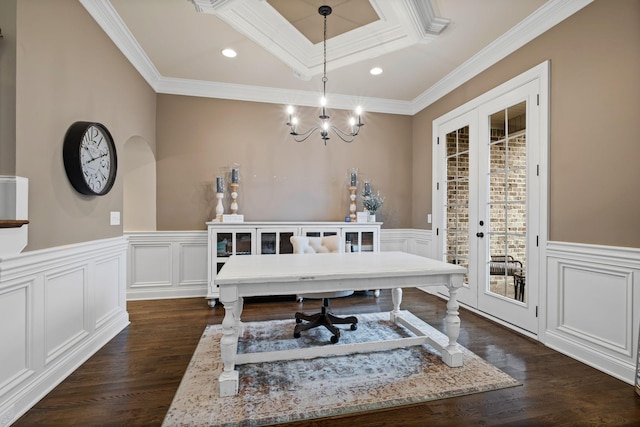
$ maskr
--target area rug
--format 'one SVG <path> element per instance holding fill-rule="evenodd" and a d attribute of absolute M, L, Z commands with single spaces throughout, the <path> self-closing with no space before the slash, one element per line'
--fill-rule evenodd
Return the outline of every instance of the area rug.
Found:
<path fill-rule="evenodd" d="M 236 367 L 240 376 L 239 395 L 219 398 L 217 379 L 222 369 L 219 343 L 222 331 L 221 325 L 208 325 L 205 330 L 163 422 L 163 427 L 182 426 L 259 426 L 373 410 L 517 386 L 519 382 L 464 348 L 463 367 L 450 368 L 441 361 L 439 352 L 429 345 L 418 346 L 360 354 L 311 359 L 242 365 Z M 337 344 L 330 344 L 331 334 L 323 327 L 304 332 L 301 338 L 293 339 L 294 320 L 245 323 L 244 333 L 239 342 L 239 352 L 251 352 L 295 349 L 310 346 L 343 344 L 415 336 L 407 329 L 390 322 L 388 313 L 358 314 L 359 323 L 357 331 L 350 331 L 346 325 Z M 440 343 L 448 343 L 447 337 L 407 311 L 403 311 L 403 317 Z"/>

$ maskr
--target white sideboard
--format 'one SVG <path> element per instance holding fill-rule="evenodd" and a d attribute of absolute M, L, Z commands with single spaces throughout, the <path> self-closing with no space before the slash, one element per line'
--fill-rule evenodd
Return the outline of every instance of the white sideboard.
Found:
<path fill-rule="evenodd" d="M 314 236 L 340 235 L 345 245 L 345 250 L 353 252 L 367 251 L 380 252 L 380 222 L 359 223 L 339 222 L 244 222 L 238 223 L 208 222 L 208 291 L 206 297 L 209 301 L 210 306 L 214 307 L 219 296 L 219 289 L 215 282 L 216 275 L 231 255 L 263 255 L 289 253 L 293 251 L 289 238 L 294 235 Z"/>

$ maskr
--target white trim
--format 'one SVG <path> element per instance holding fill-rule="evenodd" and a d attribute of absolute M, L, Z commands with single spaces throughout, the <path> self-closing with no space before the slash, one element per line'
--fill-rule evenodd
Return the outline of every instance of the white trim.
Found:
<path fill-rule="evenodd" d="M 438 138 L 443 139 L 447 133 L 462 126 L 469 125 L 471 151 L 479 145 L 473 141 L 479 138 L 478 132 L 484 132 L 480 123 L 486 123 L 482 113 L 484 108 L 517 90 L 528 87 L 526 95 L 534 97 L 528 102 L 529 120 L 536 118 L 529 130 L 535 143 L 528 143 L 528 165 L 527 180 L 528 194 L 527 207 L 528 235 L 527 242 L 528 254 L 527 291 L 529 296 L 525 305 L 511 304 L 507 305 L 496 299 L 483 298 L 476 285 L 484 274 L 475 261 L 478 255 L 474 253 L 474 245 L 479 244 L 475 236 L 475 232 L 484 230 L 474 228 L 485 215 L 479 216 L 473 208 L 480 203 L 475 198 L 479 190 L 474 186 L 474 179 L 470 180 L 469 221 L 469 246 L 469 293 L 459 293 L 460 302 L 486 311 L 501 310 L 505 319 L 512 322 L 524 322 L 519 326 L 528 328 L 533 334 L 540 334 L 544 325 L 540 317 L 535 318 L 536 306 L 538 311 L 546 293 L 541 279 L 545 276 L 544 248 L 546 244 L 548 231 L 548 184 L 549 104 L 549 61 L 545 61 L 434 120 L 432 128 L 432 211 L 433 227 L 443 231 L 446 219 L 442 208 L 445 198 L 446 186 L 444 176 L 446 172 L 444 165 L 446 142 L 442 140 L 438 146 Z M 444 233 L 440 233 L 434 243 L 434 254 L 440 259 L 444 251 Z M 469 172 L 471 176 L 478 176 L 479 172 L 473 170 L 475 163 L 471 162 Z M 493 310 L 486 307 L 487 303 L 493 304 Z M 537 94 L 540 102 L 534 102 Z M 536 235 L 538 243 L 536 247 Z"/>
<path fill-rule="evenodd" d="M 416 255 L 432 258 L 433 248 L 433 234 L 431 230 L 417 229 L 381 229 L 380 238 L 381 251 L 401 251 Z"/>
<path fill-rule="evenodd" d="M 546 249 L 548 307 L 545 314 L 546 326 L 545 342 L 548 346 L 633 385 L 635 378 L 635 357 L 638 351 L 638 320 L 640 316 L 640 249 L 562 242 L 549 242 Z"/>
<path fill-rule="evenodd" d="M 546 31 L 591 3 L 594 0 L 550 0 L 536 11 L 411 101 L 393 99 L 371 98 L 360 98 L 361 105 L 366 105 L 367 111 L 393 114 L 414 115 L 424 109 Z M 286 89 L 227 84 L 219 82 L 190 81 L 162 76 L 138 43 L 108 0 L 79 0 L 89 13 L 147 82 L 158 93 L 162 93 L 283 104 L 291 104 L 291 98 L 286 98 L 282 95 L 290 91 Z M 333 94 L 332 101 L 337 109 L 352 109 L 354 96 Z M 318 93 L 314 93 L 314 102 L 305 101 L 297 105 L 316 106 Z M 304 101 L 312 95 L 295 91 L 299 95 Z"/>
<path fill-rule="evenodd" d="M 0 311 L 11 316 L 12 321 L 0 325 L 0 337 L 13 337 L 2 344 L 9 347 L 9 356 L 0 370 L 0 425 L 8 425 L 15 421 L 129 324 L 125 295 L 126 269 L 126 239 L 118 237 L 34 251 L 0 259 Z"/>
<path fill-rule="evenodd" d="M 207 231 L 164 231 L 142 232 L 125 232 L 129 244 L 128 257 L 130 266 L 127 275 L 127 300 L 169 299 L 174 298 L 206 297 L 208 288 L 207 267 L 207 258 L 208 246 Z"/>
<path fill-rule="evenodd" d="M 640 249 L 558 242 L 549 242 L 542 254 L 547 254 L 540 264 L 551 264 L 553 268 L 541 276 L 541 295 L 549 295 L 549 304 L 557 306 L 558 271 L 554 266 L 559 263 L 569 264 L 586 263 L 595 266 L 587 272 L 596 279 L 603 271 L 609 274 L 613 271 L 613 277 L 623 276 L 633 281 L 629 287 L 632 293 L 628 301 L 617 301 L 624 307 L 631 307 L 631 312 L 625 314 L 625 318 L 636 323 L 632 325 L 609 325 L 613 328 L 625 328 L 625 336 L 630 336 L 628 345 L 611 345 L 610 340 L 600 338 L 597 332 L 587 330 L 576 334 L 569 330 L 555 327 L 547 321 L 545 313 L 557 312 L 557 309 L 547 310 L 545 306 L 546 298 L 541 300 L 539 315 L 541 328 L 537 336 L 467 305 L 463 307 L 469 310 L 530 338 L 537 339 L 552 348 L 626 382 L 633 383 L 635 368 L 632 356 L 637 352 L 638 320 L 640 315 Z M 380 229 L 380 251 L 392 251 L 401 250 L 409 253 L 430 257 L 434 244 L 434 234 L 432 230 L 414 229 Z M 193 242 L 207 244 L 207 231 L 184 231 L 182 232 L 160 232 L 126 233 L 130 245 L 167 243 L 174 248 Z M 196 295 L 186 293 L 180 294 L 182 289 L 177 281 L 167 289 L 159 287 L 145 296 L 150 299 L 155 298 L 175 298 L 189 296 L 205 296 L 207 291 L 207 279 L 205 275 L 200 293 Z M 179 269 L 180 259 L 167 256 L 166 262 L 174 262 L 173 272 Z M 564 301 L 574 306 L 582 301 Z M 131 262 L 129 275 L 136 268 Z M 444 299 L 445 295 L 435 294 Z M 433 287 L 428 291 L 435 293 Z M 551 291 L 545 291 L 548 285 Z"/>
<path fill-rule="evenodd" d="M 518 49 L 591 3 L 594 0 L 552 0 L 547 2 L 536 11 L 469 59 L 412 101 L 414 114 L 422 110 L 470 80 Z"/>

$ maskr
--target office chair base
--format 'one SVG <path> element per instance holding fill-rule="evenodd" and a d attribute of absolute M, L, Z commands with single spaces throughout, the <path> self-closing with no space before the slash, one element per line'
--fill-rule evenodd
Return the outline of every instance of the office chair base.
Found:
<path fill-rule="evenodd" d="M 295 313 L 296 323 L 297 323 L 294 330 L 294 338 L 298 338 L 301 336 L 300 332 L 321 326 L 326 327 L 333 335 L 331 338 L 331 342 L 335 344 L 339 341 L 340 334 L 340 330 L 333 325 L 340 324 L 351 324 L 350 330 L 356 331 L 358 319 L 354 316 L 349 316 L 345 318 L 341 318 L 334 315 L 328 311 L 328 302 L 323 300 L 322 312 L 311 315 L 309 315 L 299 312 Z M 304 321 L 308 323 L 301 323 Z"/>

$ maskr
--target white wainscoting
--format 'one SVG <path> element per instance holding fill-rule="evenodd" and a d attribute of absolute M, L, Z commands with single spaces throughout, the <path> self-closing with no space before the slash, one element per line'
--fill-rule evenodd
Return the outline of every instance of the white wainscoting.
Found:
<path fill-rule="evenodd" d="M 433 235 L 431 230 L 415 229 L 382 229 L 380 237 L 381 251 L 401 251 L 430 258 L 433 258 Z"/>
<path fill-rule="evenodd" d="M 547 283 L 540 283 L 540 295 L 546 295 L 547 305 L 539 309 L 544 318 L 539 338 L 548 346 L 629 383 L 634 381 L 635 359 L 638 343 L 638 321 L 640 317 L 640 249 L 635 249 L 554 242 L 549 242 L 546 252 Z M 125 233 L 129 240 L 129 267 L 127 289 L 127 299 L 146 299 L 196 297 L 205 297 L 207 292 L 207 231 L 202 231 Z M 381 251 L 401 251 L 432 258 L 435 245 L 432 231 L 419 229 L 382 229 L 380 239 Z"/>
<path fill-rule="evenodd" d="M 207 293 L 208 279 L 207 248 L 207 231 L 156 231 L 154 232 L 130 232 L 124 233 L 129 242 L 129 267 L 127 282 L 127 300 L 133 300 L 195 297 L 205 297 Z"/>
<path fill-rule="evenodd" d="M 126 309 L 126 265 L 127 243 L 125 237 L 119 237 L 23 253 L 0 260 L 0 426 L 10 425 L 130 323 Z"/>
<path fill-rule="evenodd" d="M 549 242 L 546 252 L 547 278 L 547 299 L 545 341 L 546 345 L 633 385 L 635 376 L 640 310 L 640 249 L 555 242 Z"/>
<path fill-rule="evenodd" d="M 197 297 L 205 297 L 207 293 L 207 231 L 153 231 L 149 232 L 125 232 L 129 245 L 129 268 L 127 276 L 127 300 Z M 424 256 L 430 256 L 432 245 L 431 230 L 395 229 L 391 230 L 383 229 L 380 237 L 381 251 L 403 251 Z"/>

